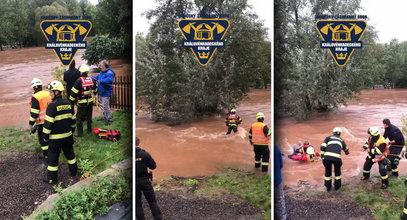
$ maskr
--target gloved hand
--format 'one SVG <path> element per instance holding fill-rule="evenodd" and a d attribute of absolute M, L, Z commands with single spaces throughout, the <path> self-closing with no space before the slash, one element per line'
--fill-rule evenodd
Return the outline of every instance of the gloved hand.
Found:
<path fill-rule="evenodd" d="M 346 152 L 345 150 L 345 155 L 349 155 L 349 150 L 347 150 Z"/>
<path fill-rule="evenodd" d="M 386 157 L 384 164 L 385 165 L 390 165 L 391 163 L 391 161 L 387 158 Z"/>
<path fill-rule="evenodd" d="M 394 164 L 396 165 L 400 165 L 399 164 L 400 159 L 396 158 L 394 160 Z"/>
<path fill-rule="evenodd" d="M 369 149 L 368 148 L 368 144 L 366 143 L 361 147 L 365 150 Z"/>

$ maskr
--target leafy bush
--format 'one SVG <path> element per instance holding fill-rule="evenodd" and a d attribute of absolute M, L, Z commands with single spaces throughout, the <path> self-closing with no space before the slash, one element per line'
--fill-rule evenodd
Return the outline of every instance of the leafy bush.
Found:
<path fill-rule="evenodd" d="M 109 35 L 97 35 L 90 41 L 86 50 L 82 58 L 87 60 L 89 65 L 90 64 L 95 64 L 104 59 L 109 59 L 118 58 L 122 56 L 123 55 L 124 45 L 123 40 L 119 38 L 110 38 Z"/>
<path fill-rule="evenodd" d="M 61 219 L 94 219 L 94 215 L 98 214 L 102 215 L 107 213 L 112 204 L 131 198 L 131 178 L 124 173 L 122 173 L 116 177 L 104 177 L 95 180 L 93 186 L 76 191 L 66 192 L 62 192 L 60 199 L 56 201 L 53 210 L 42 211 L 37 214 L 34 219 L 48 220 Z"/>

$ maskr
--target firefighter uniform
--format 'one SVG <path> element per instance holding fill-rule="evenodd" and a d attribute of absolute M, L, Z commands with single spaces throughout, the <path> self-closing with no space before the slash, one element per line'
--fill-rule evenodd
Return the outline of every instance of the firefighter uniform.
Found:
<path fill-rule="evenodd" d="M 136 147 L 136 216 L 137 220 L 145 220 L 142 204 L 142 195 L 143 193 L 146 199 L 149 204 L 154 220 L 158 220 L 162 219 L 162 215 L 157 203 L 153 187 L 150 180 L 150 176 L 148 172 L 148 168 L 151 169 L 156 169 L 156 164 L 154 160 L 149 153 L 145 151 L 138 147 Z"/>
<path fill-rule="evenodd" d="M 39 92 L 35 92 L 32 96 L 31 102 L 30 115 L 29 125 L 34 126 L 36 123 L 38 136 L 39 143 L 43 152 L 43 156 L 47 157 L 48 145 L 49 144 L 45 142 L 43 138 L 43 127 L 45 119 L 46 111 L 48 104 L 52 102 L 51 97 L 48 91 L 37 91 Z"/>
<path fill-rule="evenodd" d="M 74 84 L 71 91 L 69 99 L 73 104 L 77 99 L 78 107 L 76 117 L 76 121 L 78 137 L 83 135 L 83 126 L 82 122 L 87 120 L 87 132 L 90 133 L 92 132 L 92 120 L 93 104 L 94 102 L 92 94 L 96 94 L 97 90 L 96 81 L 90 77 L 84 76 L 78 78 Z"/>
<path fill-rule="evenodd" d="M 268 146 L 271 133 L 271 131 L 267 126 L 266 124 L 261 121 L 257 122 L 253 123 L 250 129 L 249 133 L 249 137 L 250 143 L 254 145 L 253 146 L 255 154 L 255 168 L 259 168 L 261 164 L 261 167 L 263 172 L 267 172 L 268 170 L 269 163 L 270 151 Z"/>
<path fill-rule="evenodd" d="M 387 137 L 390 141 L 394 140 L 395 142 L 396 143 L 390 145 L 389 148 L 390 153 L 391 154 L 386 157 L 390 160 L 391 164 L 387 164 L 387 170 L 392 171 L 392 175 L 394 176 L 398 176 L 398 166 L 400 158 L 400 157 L 396 155 L 399 155 L 401 152 L 405 142 L 404 137 L 402 133 L 399 128 L 398 128 L 392 124 L 390 124 L 385 130 L 383 136 L 386 140 Z"/>
<path fill-rule="evenodd" d="M 232 111 L 235 109 L 232 109 L 232 110 L 227 116 L 225 120 L 225 123 L 228 128 L 227 133 L 225 134 L 230 134 L 232 130 L 236 133 L 238 129 L 238 125 L 242 122 L 242 119 L 237 115 L 235 111 Z"/>
<path fill-rule="evenodd" d="M 44 126 L 43 130 L 44 138 L 49 143 L 48 156 L 47 178 L 48 183 L 53 183 L 57 181 L 57 176 L 59 156 L 61 151 L 62 150 L 67 160 L 70 172 L 73 177 L 77 174 L 77 164 L 73 148 L 73 138 L 72 133 L 75 128 L 75 124 L 74 111 L 72 106 L 70 102 L 62 98 L 60 94 L 53 99 L 53 100 L 48 106 L 46 113 Z"/>
<path fill-rule="evenodd" d="M 364 164 L 363 169 L 363 175 L 362 180 L 367 180 L 370 176 L 370 172 L 371 168 L 376 161 L 379 166 L 379 172 L 381 176 L 382 185 L 381 186 L 382 189 L 386 189 L 389 183 L 388 178 L 386 167 L 386 157 L 388 152 L 388 148 L 387 143 L 385 138 L 378 133 L 380 132 L 379 128 L 375 128 L 375 131 L 372 133 L 370 128 L 369 131 L 370 135 L 368 141 L 363 147 L 368 150 L 368 155 Z"/>
<path fill-rule="evenodd" d="M 341 168 L 342 164 L 341 153 L 342 149 L 346 154 L 349 154 L 349 150 L 344 140 L 340 137 L 341 129 L 336 127 L 333 131 L 334 135 L 326 137 L 320 148 L 321 152 L 321 157 L 323 160 L 323 164 L 325 168 L 325 179 L 324 184 L 327 190 L 330 191 L 332 186 L 332 166 L 334 167 L 335 177 L 334 186 L 337 191 L 341 186 Z"/>

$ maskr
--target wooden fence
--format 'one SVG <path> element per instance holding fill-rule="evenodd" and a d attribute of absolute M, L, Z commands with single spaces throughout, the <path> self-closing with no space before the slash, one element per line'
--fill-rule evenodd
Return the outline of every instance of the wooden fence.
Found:
<path fill-rule="evenodd" d="M 132 109 L 132 76 L 116 76 L 115 79 L 112 96 L 110 100 L 110 106 L 112 109 L 121 110 L 131 111 Z"/>

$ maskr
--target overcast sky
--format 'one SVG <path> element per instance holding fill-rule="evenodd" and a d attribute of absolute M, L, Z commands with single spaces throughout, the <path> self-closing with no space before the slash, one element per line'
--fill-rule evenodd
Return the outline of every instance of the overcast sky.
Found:
<path fill-rule="evenodd" d="M 379 0 L 362 0 L 361 6 L 366 9 L 359 14 L 365 14 L 369 17 L 368 25 L 373 25 L 378 33 L 379 41 L 381 43 L 387 43 L 394 38 L 400 41 L 407 41 L 407 28 L 405 27 L 405 23 L 407 20 L 407 0 L 393 0 L 389 1 Z"/>
<path fill-rule="evenodd" d="M 145 16 L 140 15 L 144 12 L 149 9 L 154 9 L 157 5 L 155 0 L 139 0 L 134 8 L 134 14 L 135 18 L 134 33 L 141 32 L 145 34 L 149 32 L 148 31 L 150 25 L 145 17 Z M 258 15 L 261 20 L 264 20 L 264 24 L 268 29 L 268 35 L 269 39 L 271 38 L 272 26 L 272 1 L 266 0 L 248 0 L 249 4 L 253 6 L 252 10 Z M 233 21 L 232 24 L 233 26 Z"/>

